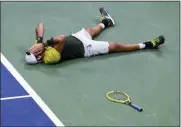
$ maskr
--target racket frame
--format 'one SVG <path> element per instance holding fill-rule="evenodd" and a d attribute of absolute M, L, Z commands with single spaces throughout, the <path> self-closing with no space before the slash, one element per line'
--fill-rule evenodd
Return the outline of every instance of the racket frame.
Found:
<path fill-rule="evenodd" d="M 118 91 L 109 91 L 111 92 L 107 92 L 106 97 L 107 99 L 113 102 L 125 104 L 130 106 L 138 111 L 142 112 L 140 111 L 144 110 L 135 104 L 133 104 L 132 105 L 131 100 L 128 94 L 124 92 Z M 127 99 L 125 100 L 120 100 L 114 99 L 110 97 L 109 98 L 109 94 L 116 93 L 114 92 L 120 93 L 126 96 Z"/>
<path fill-rule="evenodd" d="M 107 93 L 106 96 L 108 100 L 119 103 L 125 104 L 129 104 L 131 102 L 130 99 L 129 95 L 124 92 L 118 91 L 111 91 Z M 116 93 L 114 92 L 120 93 L 125 95 L 127 99 L 125 100 L 120 100 L 114 99 L 110 97 L 109 98 L 109 94 Z"/>

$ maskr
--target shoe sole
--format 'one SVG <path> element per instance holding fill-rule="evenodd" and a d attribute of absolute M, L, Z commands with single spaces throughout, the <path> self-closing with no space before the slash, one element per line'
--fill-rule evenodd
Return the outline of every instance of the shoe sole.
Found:
<path fill-rule="evenodd" d="M 104 10 L 106 12 L 106 16 L 109 17 L 109 20 L 110 18 L 113 23 L 114 26 L 115 24 L 115 22 L 113 18 L 109 15 L 108 11 L 104 8 L 100 8 L 99 10 L 102 16 L 103 15 L 105 14 L 102 14 L 101 10 Z"/>

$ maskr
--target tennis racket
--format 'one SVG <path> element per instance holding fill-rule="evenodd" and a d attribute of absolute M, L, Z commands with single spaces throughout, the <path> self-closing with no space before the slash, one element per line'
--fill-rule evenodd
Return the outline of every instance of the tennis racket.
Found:
<path fill-rule="evenodd" d="M 119 103 L 126 104 L 130 106 L 140 112 L 144 110 L 143 109 L 135 104 L 132 104 L 130 99 L 129 95 L 123 92 L 119 91 L 111 91 L 107 93 L 106 96 L 108 100 Z"/>

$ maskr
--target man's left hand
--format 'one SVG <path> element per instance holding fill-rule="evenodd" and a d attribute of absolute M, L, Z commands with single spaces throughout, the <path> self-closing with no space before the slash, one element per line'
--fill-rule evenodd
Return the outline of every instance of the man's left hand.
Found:
<path fill-rule="evenodd" d="M 40 43 L 33 45 L 29 50 L 30 52 L 36 56 L 40 55 L 43 51 L 44 49 L 44 45 L 41 43 Z"/>

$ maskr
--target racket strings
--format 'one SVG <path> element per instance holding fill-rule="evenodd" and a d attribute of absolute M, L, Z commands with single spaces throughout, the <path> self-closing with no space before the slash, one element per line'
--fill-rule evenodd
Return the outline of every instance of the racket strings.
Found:
<path fill-rule="evenodd" d="M 115 92 L 110 94 L 109 93 L 109 97 L 116 100 L 123 100 L 124 101 L 128 99 L 127 96 L 126 96 L 122 93 Z"/>

